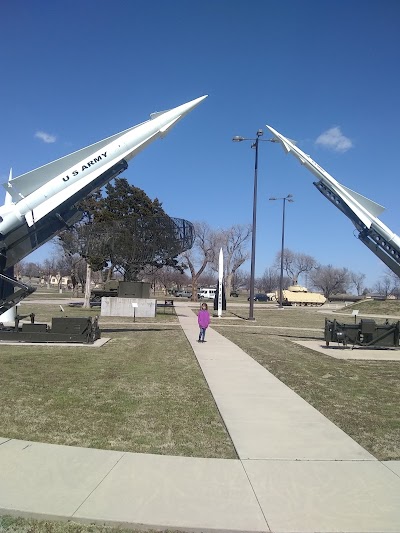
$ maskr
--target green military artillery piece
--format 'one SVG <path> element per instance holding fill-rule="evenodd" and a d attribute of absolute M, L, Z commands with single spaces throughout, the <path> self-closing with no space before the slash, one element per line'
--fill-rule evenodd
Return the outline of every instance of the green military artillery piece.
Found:
<path fill-rule="evenodd" d="M 330 342 L 337 342 L 347 348 L 347 345 L 367 347 L 373 346 L 378 347 L 392 347 L 399 348 L 400 326 L 400 322 L 389 323 L 387 319 L 385 324 L 378 324 L 372 319 L 361 319 L 358 324 L 347 324 L 341 323 L 335 320 L 332 321 L 325 318 L 325 336 L 326 346 L 329 346 Z"/>
<path fill-rule="evenodd" d="M 17 315 L 15 319 L 15 325 L 11 327 L 3 326 L 0 329 L 0 341 L 25 342 L 33 342 L 50 343 L 59 342 L 93 344 L 101 335 L 97 318 L 87 317 L 53 317 L 51 327 L 44 323 L 35 323 L 34 319 L 35 315 L 33 313 L 29 315 L 31 323 L 22 323 L 20 328 L 19 321 L 27 316 L 21 316 Z"/>

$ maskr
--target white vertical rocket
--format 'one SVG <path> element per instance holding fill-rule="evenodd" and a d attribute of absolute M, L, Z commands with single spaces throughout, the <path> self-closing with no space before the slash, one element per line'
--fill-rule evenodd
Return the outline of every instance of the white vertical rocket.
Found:
<path fill-rule="evenodd" d="M 219 319 L 222 315 L 223 305 L 223 251 L 220 247 L 219 258 L 218 283 L 218 315 Z"/>

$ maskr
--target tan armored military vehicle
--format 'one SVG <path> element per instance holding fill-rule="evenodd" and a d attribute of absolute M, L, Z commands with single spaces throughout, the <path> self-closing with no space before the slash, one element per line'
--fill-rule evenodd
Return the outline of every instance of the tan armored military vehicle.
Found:
<path fill-rule="evenodd" d="M 283 293 L 283 300 L 282 304 L 288 306 L 292 305 L 305 306 L 322 306 L 326 302 L 326 298 L 322 294 L 309 292 L 307 288 L 299 285 L 293 285 L 288 287 L 288 289 L 282 291 Z M 276 300 L 279 301 L 279 290 L 276 293 Z"/>

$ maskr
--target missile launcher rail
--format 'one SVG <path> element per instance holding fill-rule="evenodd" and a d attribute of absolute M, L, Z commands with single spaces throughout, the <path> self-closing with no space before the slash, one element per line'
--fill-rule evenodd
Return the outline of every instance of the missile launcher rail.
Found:
<path fill-rule="evenodd" d="M 388 268 L 395 274 L 400 277 L 400 255 L 399 250 L 392 246 L 376 231 L 366 228 L 359 233 L 358 237 L 381 261 L 385 263 Z"/>
<path fill-rule="evenodd" d="M 36 288 L 23 283 L 12 277 L 6 275 L 0 272 L 0 284 L 6 284 L 12 287 L 16 287 L 19 289 L 16 292 L 6 291 L 11 293 L 7 295 L 0 296 L 0 315 L 4 313 L 16 305 L 26 297 L 36 291 Z"/>
<path fill-rule="evenodd" d="M 400 277 L 400 250 L 393 246 L 380 234 L 378 229 L 367 228 L 353 212 L 347 207 L 345 203 L 341 201 L 340 197 L 336 195 L 320 181 L 321 182 L 313 182 L 314 186 L 337 208 L 352 221 L 354 225 L 359 232 L 358 237 L 381 261 L 385 263 L 387 267 Z"/>

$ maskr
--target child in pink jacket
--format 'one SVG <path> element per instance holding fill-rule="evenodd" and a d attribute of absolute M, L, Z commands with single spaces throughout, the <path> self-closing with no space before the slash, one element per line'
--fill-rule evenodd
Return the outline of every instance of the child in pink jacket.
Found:
<path fill-rule="evenodd" d="M 205 334 L 206 330 L 209 325 L 210 321 L 210 316 L 208 310 L 208 306 L 206 303 L 202 303 L 201 308 L 198 314 L 198 322 L 200 329 L 199 337 L 198 342 L 205 342 Z"/>

